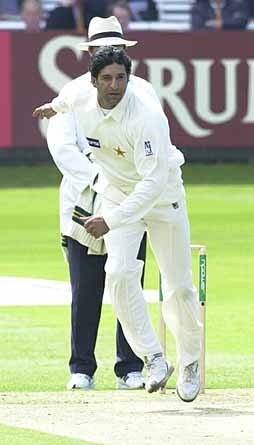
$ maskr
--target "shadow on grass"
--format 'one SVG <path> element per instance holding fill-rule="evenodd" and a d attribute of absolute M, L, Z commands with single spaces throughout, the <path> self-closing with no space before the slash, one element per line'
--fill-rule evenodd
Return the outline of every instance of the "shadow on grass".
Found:
<path fill-rule="evenodd" d="M 170 409 L 158 411 L 148 411 L 152 414 L 155 414 L 175 416 L 194 417 L 192 416 L 205 417 L 226 417 L 249 416 L 254 416 L 254 411 L 245 411 L 233 409 L 225 408 L 203 407 L 204 408 L 198 407 L 190 411 L 180 410 L 170 410 Z"/>
<path fill-rule="evenodd" d="M 0 188 L 16 188 L 55 187 L 59 186 L 61 179 L 61 174 L 55 166 L 52 160 L 52 163 L 47 165 L 43 164 L 44 165 L 18 166 L 4 166 L 0 167 Z"/>
<path fill-rule="evenodd" d="M 183 175 L 185 186 L 192 185 L 254 185 L 254 164 L 223 164 L 188 164 L 183 166 Z M 0 188 L 14 188 L 55 187 L 59 186 L 61 179 L 61 174 L 52 162 L 48 164 L 25 166 L 4 166 L 0 167 Z"/>

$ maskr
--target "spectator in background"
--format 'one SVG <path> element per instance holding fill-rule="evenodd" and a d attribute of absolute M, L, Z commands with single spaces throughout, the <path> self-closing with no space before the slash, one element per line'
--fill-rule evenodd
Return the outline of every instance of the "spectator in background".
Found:
<path fill-rule="evenodd" d="M 129 0 L 128 3 L 132 13 L 132 17 L 134 21 L 154 21 L 158 20 L 158 12 L 154 1 L 152 0 Z"/>
<path fill-rule="evenodd" d="M 126 0 L 118 0 L 113 3 L 109 4 L 109 6 L 107 12 L 109 16 L 115 16 L 121 24 L 123 32 L 127 32 L 128 28 L 129 28 L 129 24 L 132 18 L 132 15 L 131 10 Z"/>
<path fill-rule="evenodd" d="M 89 22 L 94 16 L 107 17 L 107 12 L 108 0 L 61 0 L 62 5 L 54 9 L 49 15 L 46 22 L 46 29 L 75 29 L 81 32 L 88 29 Z"/>
<path fill-rule="evenodd" d="M 224 30 L 245 29 L 247 25 L 250 16 L 248 0 L 196 0 L 192 10 L 192 30 Z"/>
<path fill-rule="evenodd" d="M 43 16 L 42 6 L 40 0 L 24 0 L 22 4 L 21 11 L 21 17 L 25 25 L 25 30 L 29 32 L 37 32 L 41 30 L 41 23 Z"/>

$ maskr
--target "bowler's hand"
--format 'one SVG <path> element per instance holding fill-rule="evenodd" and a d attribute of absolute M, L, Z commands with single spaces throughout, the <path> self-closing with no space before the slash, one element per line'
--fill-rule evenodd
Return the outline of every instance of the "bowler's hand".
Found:
<path fill-rule="evenodd" d="M 104 235 L 105 234 L 110 230 L 105 221 L 102 217 L 80 217 L 80 220 L 84 222 L 84 226 L 88 233 L 89 233 L 97 239 Z"/>
<path fill-rule="evenodd" d="M 36 108 L 35 109 L 32 114 L 33 117 L 37 117 L 41 119 L 45 117 L 46 118 L 48 119 L 52 117 L 57 114 L 53 109 L 51 105 L 52 104 L 45 104 L 41 106 Z"/>

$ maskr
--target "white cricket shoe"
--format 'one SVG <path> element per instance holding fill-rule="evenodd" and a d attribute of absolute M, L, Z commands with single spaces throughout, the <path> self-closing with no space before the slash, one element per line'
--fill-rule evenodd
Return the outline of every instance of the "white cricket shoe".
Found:
<path fill-rule="evenodd" d="M 119 389 L 127 389 L 131 390 L 136 389 L 143 389 L 145 386 L 145 380 L 141 372 L 140 372 L 134 371 L 136 372 L 131 372 L 129 373 L 125 376 L 121 378 L 117 378 L 116 388 Z"/>
<path fill-rule="evenodd" d="M 148 374 L 145 387 L 148 392 L 150 393 L 158 391 L 161 388 L 165 388 L 167 382 L 174 370 L 174 367 L 166 362 L 165 357 L 163 357 L 162 353 L 157 353 L 152 356 L 149 360 L 146 357 L 145 361 Z"/>
<path fill-rule="evenodd" d="M 198 361 L 196 361 L 185 367 L 180 367 L 179 375 L 177 381 L 177 394 L 183 401 L 188 402 L 192 402 L 196 398 L 199 393 L 200 389 L 200 376 L 199 365 Z"/>
<path fill-rule="evenodd" d="M 79 373 L 75 373 L 73 374 L 72 374 L 70 379 L 67 385 L 67 389 L 69 390 L 76 389 L 84 389 L 86 390 L 95 388 L 95 385 L 94 378 L 91 377 L 85 374 Z"/>

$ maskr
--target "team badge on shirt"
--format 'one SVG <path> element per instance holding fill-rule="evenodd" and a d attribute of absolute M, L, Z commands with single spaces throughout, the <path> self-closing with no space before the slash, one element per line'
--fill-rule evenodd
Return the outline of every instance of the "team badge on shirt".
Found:
<path fill-rule="evenodd" d="M 118 146 L 117 148 L 113 148 L 113 149 L 117 155 L 117 156 L 121 157 L 125 157 L 126 152 Z"/>
<path fill-rule="evenodd" d="M 151 142 L 149 141 L 145 141 L 144 144 L 145 155 L 148 156 L 154 155 L 153 154 L 152 148 L 151 146 Z"/>
<path fill-rule="evenodd" d="M 100 143 L 101 142 L 97 139 L 87 137 L 87 139 L 89 146 L 97 149 L 101 148 Z"/>

